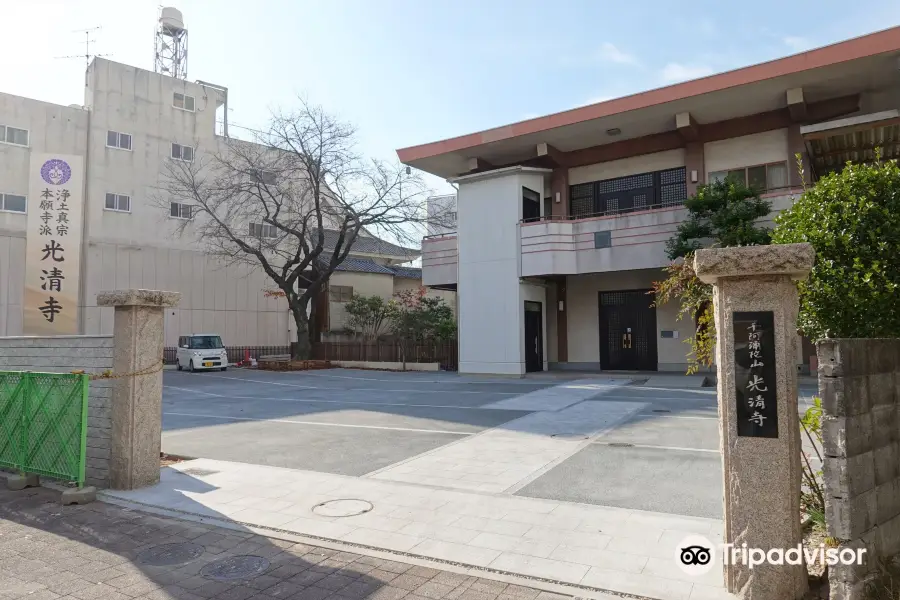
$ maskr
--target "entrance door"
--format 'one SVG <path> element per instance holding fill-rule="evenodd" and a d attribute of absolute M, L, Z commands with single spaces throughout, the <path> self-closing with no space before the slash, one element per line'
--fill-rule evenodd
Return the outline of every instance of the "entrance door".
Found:
<path fill-rule="evenodd" d="M 525 301 L 524 306 L 524 332 L 525 360 L 526 372 L 543 371 L 543 366 L 542 313 L 542 304 L 539 302 Z"/>
<path fill-rule="evenodd" d="M 629 291 L 599 292 L 600 351 L 601 370 L 639 370 L 654 371 L 658 370 L 656 335 L 656 312 L 653 306 L 654 294 L 648 294 L 649 290 L 633 290 Z"/>

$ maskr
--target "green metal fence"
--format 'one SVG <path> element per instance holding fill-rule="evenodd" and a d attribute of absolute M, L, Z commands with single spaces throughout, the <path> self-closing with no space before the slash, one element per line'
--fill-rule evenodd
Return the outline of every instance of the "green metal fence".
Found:
<path fill-rule="evenodd" d="M 0 371 L 0 467 L 12 468 L 21 472 L 38 474 L 75 482 L 83 486 L 85 475 L 86 443 L 89 375 L 84 374 L 70 374 Z"/>

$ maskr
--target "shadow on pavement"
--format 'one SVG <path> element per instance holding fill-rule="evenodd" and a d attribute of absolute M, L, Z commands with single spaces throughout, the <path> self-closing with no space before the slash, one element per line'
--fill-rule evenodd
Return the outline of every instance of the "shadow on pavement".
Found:
<path fill-rule="evenodd" d="M 427 598 L 452 600 L 469 596 L 492 600 L 504 592 L 513 600 L 565 598 L 535 590 L 419 566 L 264 537 L 245 529 L 233 530 L 144 513 L 97 501 L 85 506 L 59 506 L 59 492 L 43 487 L 14 492 L 0 489 L 0 598 L 107 600 L 190 600 L 206 598 L 233 600 L 288 598 L 299 600 L 398 600 L 410 594 Z M 188 475 L 178 487 L 196 493 L 214 493 L 215 488 Z M 182 510 L 191 510 L 187 495 Z"/>

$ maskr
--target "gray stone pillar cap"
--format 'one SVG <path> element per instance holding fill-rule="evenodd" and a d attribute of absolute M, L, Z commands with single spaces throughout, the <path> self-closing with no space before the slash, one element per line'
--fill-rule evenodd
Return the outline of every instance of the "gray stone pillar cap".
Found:
<path fill-rule="evenodd" d="M 809 243 L 787 244 L 703 249 L 696 251 L 694 258 L 694 269 L 699 279 L 706 283 L 715 283 L 719 278 L 776 275 L 787 275 L 794 279 L 803 279 L 808 275 L 814 263 L 815 252 Z"/>
<path fill-rule="evenodd" d="M 138 289 L 128 289 L 124 290 L 120 290 L 100 292 L 97 297 L 97 306 L 148 306 L 169 307 L 177 305 L 181 296 L 180 292 Z"/>

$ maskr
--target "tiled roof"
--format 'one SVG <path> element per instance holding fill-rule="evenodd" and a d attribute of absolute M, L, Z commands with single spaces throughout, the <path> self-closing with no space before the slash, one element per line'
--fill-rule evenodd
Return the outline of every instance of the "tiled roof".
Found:
<path fill-rule="evenodd" d="M 383 274 L 412 279 L 421 279 L 421 268 L 401 266 L 388 266 L 379 264 L 372 260 L 364 258 L 348 257 L 336 268 L 336 271 L 367 273 Z"/>
<path fill-rule="evenodd" d="M 379 264 L 370 259 L 361 258 L 347 257 L 341 264 L 336 267 L 336 271 L 340 271 L 355 272 L 394 275 L 392 268 Z"/>
<path fill-rule="evenodd" d="M 420 250 L 413 248 L 406 248 L 375 237 L 369 237 L 361 235 L 357 237 L 352 246 L 351 252 L 414 258 L 420 255 Z M 324 230 L 325 240 L 324 248 L 327 250 L 332 250 L 339 236 L 339 232 L 335 230 Z"/>
<path fill-rule="evenodd" d="M 390 267 L 393 271 L 396 277 L 400 277 L 414 279 L 421 279 L 422 275 L 422 271 L 421 268 L 410 267 L 402 266 L 393 266 Z"/>

